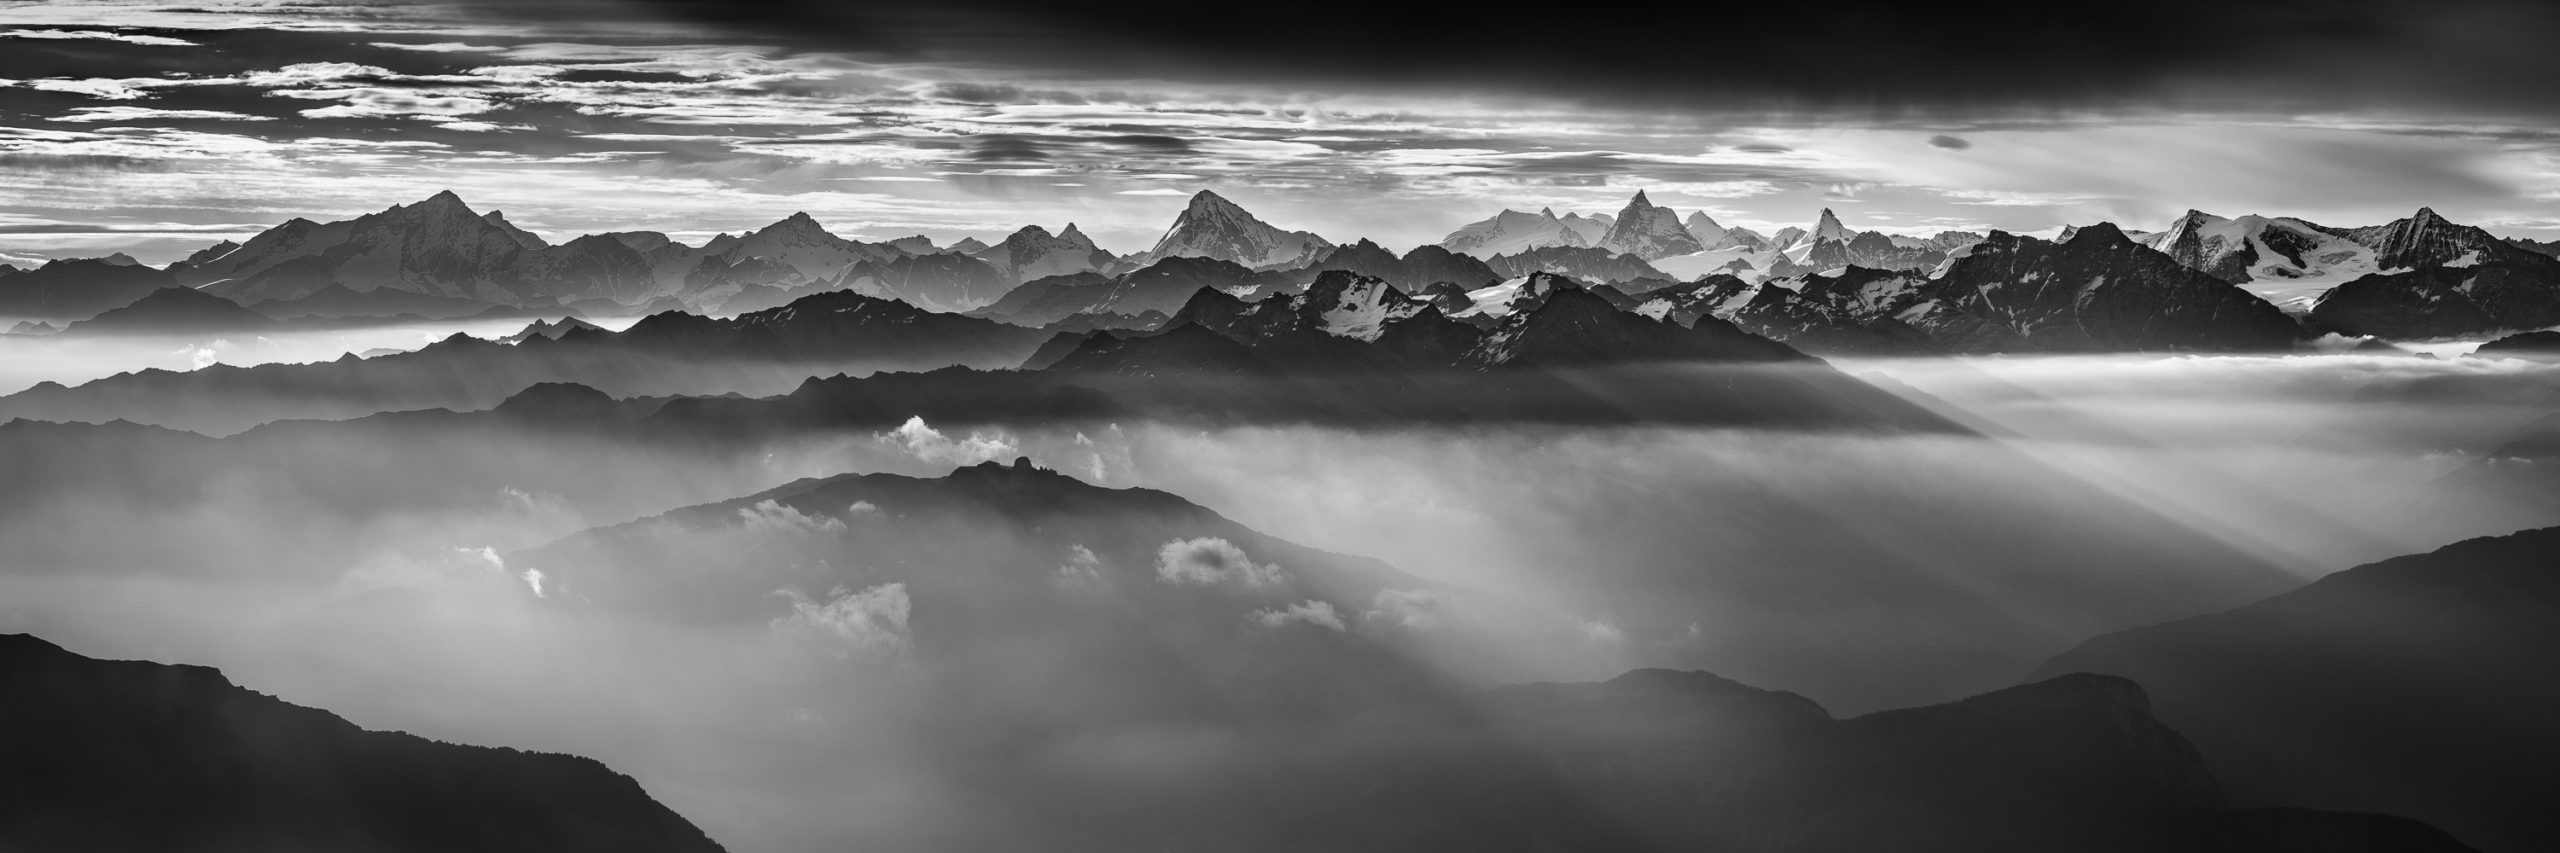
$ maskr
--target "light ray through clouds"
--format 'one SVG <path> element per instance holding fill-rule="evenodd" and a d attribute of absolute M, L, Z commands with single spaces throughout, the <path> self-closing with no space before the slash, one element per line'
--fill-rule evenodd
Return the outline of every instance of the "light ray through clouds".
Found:
<path fill-rule="evenodd" d="M 169 261 L 203 244 L 192 235 L 137 236 L 134 223 L 234 224 L 355 215 L 450 188 L 547 236 L 647 227 L 691 239 L 756 227 L 804 209 L 847 236 L 994 239 L 1026 222 L 1074 221 L 1109 249 L 1144 249 L 1191 190 L 1214 187 L 1281 225 L 1406 248 L 1505 207 L 1612 212 L 1632 191 L 1764 232 L 1808 222 L 1827 205 L 1854 226 L 1904 234 L 1994 228 L 2042 234 L 2103 218 L 2150 229 L 2195 206 L 2225 214 L 2280 213 L 2343 226 L 2385 221 L 2418 204 L 2532 237 L 2560 233 L 2548 201 L 2560 194 L 2560 132 L 2515 121 L 2425 122 L 2375 115 L 2082 111 L 1999 118 L 1881 119 L 1848 113 L 1642 109 L 1547 96 L 1344 86 L 1331 93 L 1257 84 L 1039 75 L 974 62 L 821 50 L 640 19 L 586 23 L 494 17 L 469 7 L 394 3 L 157 5 L 33 3 L 0 10 L 0 98 L 21 116 L 0 130 L 0 186 L 12 214 L 87 227 L 0 237 L 0 250 L 39 257 L 132 251 L 148 262 Z"/>

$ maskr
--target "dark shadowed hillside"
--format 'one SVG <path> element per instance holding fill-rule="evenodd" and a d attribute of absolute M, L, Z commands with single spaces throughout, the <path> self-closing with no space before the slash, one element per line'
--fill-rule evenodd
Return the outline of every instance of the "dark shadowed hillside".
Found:
<path fill-rule="evenodd" d="M 589 759 L 442 743 L 395 732 L 366 731 L 324 711 L 301 707 L 232 684 L 212 668 L 88 659 L 24 634 L 0 636 L 0 850 L 456 851 L 718 851 L 720 847 L 680 816 L 652 800 L 637 783 Z"/>
<path fill-rule="evenodd" d="M 2560 818 L 2548 806 L 2547 793 L 2560 788 L 2560 730 L 2550 719 L 2560 700 L 2560 527 L 2502 536 L 2465 541 L 2428 554 L 2401 557 L 2336 573 L 2299 590 L 2227 612 L 2100 637 L 2046 664 L 2039 674 L 2085 671 L 2127 676 L 2151 688 L 2163 719 L 2195 740 L 2239 803 L 2385 812 L 2423 819 L 2489 851 L 2547 850 L 2560 841 Z"/>

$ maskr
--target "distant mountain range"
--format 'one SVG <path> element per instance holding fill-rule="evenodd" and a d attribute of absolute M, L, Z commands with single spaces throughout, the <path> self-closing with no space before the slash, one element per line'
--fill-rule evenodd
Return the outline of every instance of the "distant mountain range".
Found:
<path fill-rule="evenodd" d="M 2142 247 L 2110 225 L 2083 228 L 2069 241 L 2057 243 L 2001 232 L 1959 251 L 1935 274 L 1854 267 L 1833 274 L 1754 283 L 1726 275 L 1630 295 L 1617 301 L 1629 310 L 1682 322 L 1714 317 L 1824 355 L 1975 354 L 2042 352 L 2279 352 L 2298 346 L 2312 335 L 2302 324 L 2240 287 L 2177 263 L 2171 257 Z"/>
<path fill-rule="evenodd" d="M 1826 300 L 1814 277 L 1874 278 L 1853 268 L 2043 294 L 2106 291 L 2114 313 L 2187 305 L 2193 294 L 2126 295 L 2128 290 L 2171 282 L 2148 257 L 2125 254 L 2043 274 L 2088 277 L 2054 282 L 1964 259 L 1986 241 L 2018 246 L 2016 235 L 1949 232 L 1923 237 L 1854 230 L 1824 209 L 1810 226 L 1763 235 L 1657 205 L 1639 191 L 1614 217 L 1504 211 L 1401 255 L 1363 239 L 1343 244 L 1271 225 L 1223 197 L 1203 190 L 1148 251 L 1115 258 L 1070 224 L 1059 231 L 1027 226 L 992 246 L 969 240 L 944 249 L 919 236 L 875 243 L 838 238 L 805 213 L 691 247 L 650 231 L 587 235 L 553 246 L 495 213 L 479 214 L 450 192 L 341 222 L 292 220 L 239 244 L 221 243 L 158 271 L 123 258 L 57 261 L 32 270 L 0 269 L 0 316 L 61 324 L 131 303 L 153 290 L 192 286 L 274 317 L 461 317 L 508 310 L 545 318 L 667 312 L 732 315 L 778 307 L 809 295 L 845 289 L 945 313 L 964 312 L 1019 325 L 1111 329 L 1152 329 L 1204 288 L 1248 299 L 1301 292 L 1324 271 L 1345 270 L 1382 279 L 1408 295 L 1514 286 L 1533 273 L 1558 274 L 1632 295 L 1716 279 L 1723 303 L 1741 296 L 1730 281 L 1794 293 L 1757 296 L 1770 304 Z M 2560 326 L 2560 261 L 2534 245 L 2501 239 L 2422 209 L 2409 219 L 2363 228 L 2335 228 L 2284 217 L 2223 218 L 2194 210 L 2157 232 L 2125 232 L 2108 225 L 2066 229 L 2058 244 L 2102 229 L 2297 317 L 2304 341 L 2328 333 L 2403 341 Z M 2062 336 L 2051 326 L 2060 303 L 2031 308 L 1980 297 L 1936 314 L 1940 353 L 2106 348 L 2238 350 L 2270 345 L 2264 335 L 2239 340 L 2201 329 L 2151 330 L 2137 346 L 2101 330 Z M 1977 325 L 1954 314 L 2013 327 L 2015 342 L 1942 325 Z M 1873 325 L 1871 312 L 1824 322 Z M 2181 327 L 2202 313 L 2156 319 Z M 1785 322 L 1761 324 L 1781 338 Z"/>
<path fill-rule="evenodd" d="M 1461 227 L 1440 242 L 1444 248 L 1496 256 L 1491 263 L 1502 267 L 1501 256 L 1520 256 L 1547 250 L 1597 249 L 1613 255 L 1629 255 L 1659 271 L 1648 275 L 1686 281 L 1713 273 L 1755 281 L 1827 272 L 1853 265 L 1879 269 L 1929 270 L 1944 262 L 1948 253 L 1980 240 L 1983 235 L 1966 232 L 1945 232 L 1927 239 L 1848 230 L 1829 209 L 1821 211 L 1812 229 L 1786 228 L 1771 236 L 1721 225 L 1701 211 L 1681 220 L 1676 211 L 1655 205 L 1640 190 L 1617 215 L 1591 219 L 1608 225 L 1597 239 L 1587 238 L 1549 210 L 1533 215 L 1507 209 L 1488 219 Z M 1550 271 L 1609 281 L 1621 278 L 1546 267 Z"/>
<path fill-rule="evenodd" d="M 654 800 L 632 779 L 585 758 L 438 742 L 406 734 L 365 730 L 327 712 L 299 706 L 233 684 L 213 668 L 86 658 L 25 634 L 0 635 L 0 792 L 0 850 L 326 850 L 413 851 L 720 851 L 699 828 Z"/>

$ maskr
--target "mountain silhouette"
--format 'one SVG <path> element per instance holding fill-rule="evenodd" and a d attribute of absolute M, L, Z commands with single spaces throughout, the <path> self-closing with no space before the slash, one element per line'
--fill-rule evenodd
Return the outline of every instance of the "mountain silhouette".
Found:
<path fill-rule="evenodd" d="M 237 686 L 213 668 L 85 658 L 26 634 L 0 635 L 0 791 L 0 850 L 718 851 L 720 847 L 680 816 L 654 801 L 631 779 L 584 758 L 437 742 L 401 733 L 364 730 L 324 711 L 301 707 Z"/>

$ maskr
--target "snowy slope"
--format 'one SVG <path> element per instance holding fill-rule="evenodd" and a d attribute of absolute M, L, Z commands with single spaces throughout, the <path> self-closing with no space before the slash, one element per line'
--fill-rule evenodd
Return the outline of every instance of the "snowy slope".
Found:
<path fill-rule="evenodd" d="M 1590 245 L 1590 241 L 1547 208 L 1535 214 L 1506 209 L 1487 219 L 1465 225 L 1443 238 L 1437 245 L 1450 251 L 1487 258 L 1551 246 L 1578 247 Z"/>
<path fill-rule="evenodd" d="M 2342 234 L 2299 219 L 2253 215 L 2227 218 L 2192 210 L 2165 229 L 2143 236 L 2141 244 L 2171 256 L 2187 267 L 2233 282 L 2289 310 L 2307 310 L 2319 294 L 2340 283 L 2381 271 L 2376 251 Z"/>

